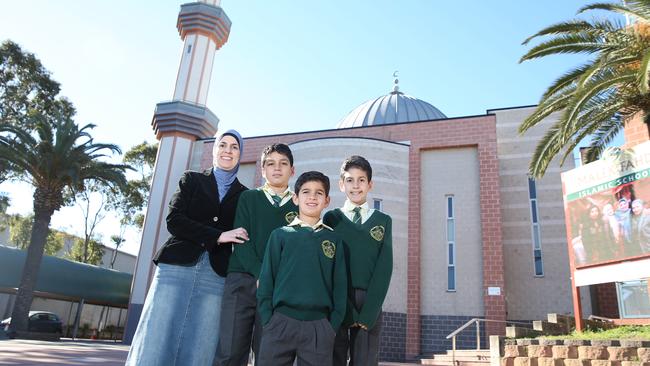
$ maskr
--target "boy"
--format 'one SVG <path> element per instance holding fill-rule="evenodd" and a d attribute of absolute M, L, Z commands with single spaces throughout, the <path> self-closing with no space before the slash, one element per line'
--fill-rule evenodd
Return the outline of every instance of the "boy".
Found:
<path fill-rule="evenodd" d="M 294 203 L 299 206 L 299 216 L 287 226 L 274 230 L 269 239 L 264 257 L 257 296 L 261 321 L 264 326 L 259 358 L 261 365 L 291 366 L 297 357 L 297 366 L 312 365 L 316 366 L 331 365 L 335 334 L 345 316 L 347 287 L 346 265 L 340 238 L 328 226 L 324 225 L 320 217 L 322 210 L 329 205 L 329 179 L 320 172 L 311 171 L 300 175 L 295 185 Z"/>
<path fill-rule="evenodd" d="M 392 221 L 390 216 L 368 207 L 367 194 L 372 188 L 372 169 L 368 161 L 360 156 L 353 155 L 344 161 L 341 168 L 339 186 L 341 191 L 345 193 L 347 198 L 342 208 L 327 212 L 323 221 L 335 230 L 345 241 L 349 273 L 348 312 L 344 323 L 337 335 L 334 353 L 334 365 L 345 365 L 349 348 L 350 352 L 350 364 L 355 366 L 378 365 L 379 338 L 382 320 L 381 315 L 382 307 L 389 285 L 392 273 Z"/>
<path fill-rule="evenodd" d="M 248 240 L 243 244 L 235 245 L 234 251 L 230 259 L 223 295 L 219 342 L 214 365 L 229 366 L 238 366 L 247 365 L 252 342 L 252 347 L 257 359 L 261 335 L 261 326 L 257 309 L 256 290 L 261 266 L 268 238 L 272 230 L 292 222 L 297 215 L 297 207 L 292 200 L 293 193 L 290 191 L 288 183 L 294 172 L 292 152 L 287 145 L 278 143 L 267 146 L 262 152 L 260 164 L 265 184 L 257 189 L 243 192 L 239 199 L 234 221 L 234 227 L 243 227 L 248 232 Z"/>

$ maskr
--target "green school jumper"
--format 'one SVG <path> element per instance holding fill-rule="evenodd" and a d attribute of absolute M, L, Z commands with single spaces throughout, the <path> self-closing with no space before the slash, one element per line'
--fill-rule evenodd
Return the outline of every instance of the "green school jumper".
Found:
<path fill-rule="evenodd" d="M 328 229 L 324 228 L 316 232 L 310 228 L 297 225 L 278 228 L 272 232 L 267 246 L 257 292 L 258 308 L 263 326 L 266 325 L 275 311 L 297 320 L 315 320 L 328 318 L 335 332 L 339 328 L 345 315 L 347 298 L 347 276 L 345 258 L 340 237 Z"/>
<path fill-rule="evenodd" d="M 249 273 L 258 279 L 267 242 L 271 232 L 277 228 L 291 223 L 298 213 L 298 207 L 290 200 L 280 207 L 274 207 L 265 194 L 263 190 L 259 189 L 244 191 L 240 196 L 234 221 L 234 228 L 242 227 L 247 230 L 250 240 L 242 244 L 233 245 L 234 249 L 229 261 L 228 272 L 240 272 Z"/>
<path fill-rule="evenodd" d="M 358 289 L 366 290 L 366 298 L 361 310 L 358 313 L 354 306 L 350 306 L 348 311 L 352 311 L 352 315 L 348 314 L 346 318 L 346 323 L 350 321 L 362 323 L 372 330 L 379 315 L 389 287 L 393 267 L 392 244 L 392 221 L 391 217 L 377 210 L 362 224 L 354 224 L 339 208 L 325 213 L 323 222 L 334 229 L 343 239 L 346 245 L 349 256 L 348 265 L 350 276 L 350 287 Z"/>

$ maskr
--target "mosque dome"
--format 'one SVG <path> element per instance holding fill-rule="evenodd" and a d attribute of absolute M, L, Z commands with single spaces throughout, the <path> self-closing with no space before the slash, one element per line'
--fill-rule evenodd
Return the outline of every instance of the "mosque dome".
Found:
<path fill-rule="evenodd" d="M 398 123 L 431 120 L 448 118 L 441 111 L 429 103 L 414 97 L 405 94 L 399 91 L 399 81 L 396 77 L 394 81 L 393 91 L 386 95 L 365 102 L 354 109 L 338 123 L 337 128 L 344 128 L 381 125 Z"/>

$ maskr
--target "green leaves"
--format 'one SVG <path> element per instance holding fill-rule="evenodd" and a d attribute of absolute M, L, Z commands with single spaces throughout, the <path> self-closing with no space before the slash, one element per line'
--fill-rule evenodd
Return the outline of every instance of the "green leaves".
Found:
<path fill-rule="evenodd" d="M 621 22 L 607 19 L 586 21 L 574 20 L 549 26 L 525 40 L 524 45 L 537 38 L 546 37 L 540 43 L 532 48 L 521 58 L 520 62 L 556 54 L 579 53 L 590 55 L 590 59 L 561 76 L 551 84 L 543 95 L 536 110 L 522 122 L 518 132 L 523 133 L 542 122 L 553 113 L 559 113 L 559 117 L 538 144 L 529 167 L 530 174 L 537 178 L 542 177 L 553 159 L 564 150 L 560 163 L 565 160 L 584 138 L 592 137 L 587 157 L 594 160 L 622 128 L 625 120 L 640 111 L 650 113 L 650 32 L 646 31 L 650 25 L 646 22 L 650 19 L 650 0 L 627 1 L 626 5 L 597 3 L 580 8 L 579 13 L 594 10 L 603 10 L 634 17 L 638 23 L 631 26 L 623 26 Z"/>
<path fill-rule="evenodd" d="M 5 41 L 0 46 L 0 122 L 4 123 L 21 124 L 29 123 L 25 119 L 34 111 L 44 114 L 49 114 L 60 90 L 60 84 L 51 79 L 49 73 L 34 55 L 24 51 L 15 43 L 11 41 Z"/>

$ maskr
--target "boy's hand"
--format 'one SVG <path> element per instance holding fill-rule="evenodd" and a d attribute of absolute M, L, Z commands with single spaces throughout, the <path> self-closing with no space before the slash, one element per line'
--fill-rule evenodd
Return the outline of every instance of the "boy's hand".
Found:
<path fill-rule="evenodd" d="M 234 243 L 239 244 L 243 243 L 249 239 L 246 229 L 241 227 L 231 230 L 222 233 L 217 240 L 217 244 L 228 243 Z"/>

